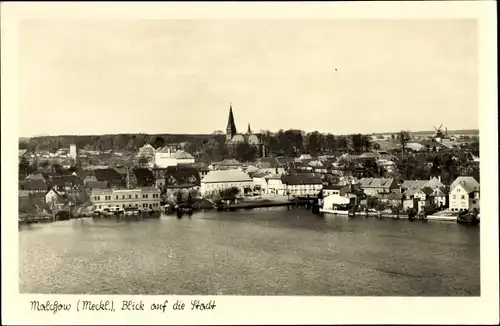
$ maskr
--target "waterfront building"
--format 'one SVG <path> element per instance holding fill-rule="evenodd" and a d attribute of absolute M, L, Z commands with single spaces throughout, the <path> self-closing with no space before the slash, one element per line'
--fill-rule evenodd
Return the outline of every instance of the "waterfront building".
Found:
<path fill-rule="evenodd" d="M 450 187 L 449 198 L 449 207 L 451 211 L 456 211 L 471 210 L 475 208 L 479 210 L 480 204 L 480 195 L 480 185 L 473 177 L 467 176 L 460 176 L 452 183 Z"/>
<path fill-rule="evenodd" d="M 146 210 L 146 209 L 153 210 L 161 210 L 160 201 L 160 189 L 153 187 L 142 187 L 144 188 L 124 189 L 94 189 L 91 191 L 90 198 L 93 210 L 102 211 L 106 209 L 112 211 L 118 211 L 127 208 L 134 208 Z"/>
<path fill-rule="evenodd" d="M 238 188 L 240 192 L 240 194 L 244 194 L 253 191 L 253 181 L 247 173 L 237 170 L 214 170 L 216 171 L 211 171 L 201 180 L 201 184 L 200 191 L 202 196 L 207 196 L 217 194 L 220 190 L 229 189 L 233 187 Z"/>
<path fill-rule="evenodd" d="M 295 175 L 283 175 L 281 178 L 282 184 L 286 186 L 286 194 L 297 196 L 317 196 L 322 189 L 323 185 L 321 178 L 318 176 L 306 174 L 297 174 Z"/>
<path fill-rule="evenodd" d="M 265 178 L 267 184 L 266 189 L 266 193 L 271 194 L 282 195 L 286 195 L 286 185 L 284 185 L 281 179 L 282 175 L 283 174 L 268 174 Z"/>
<path fill-rule="evenodd" d="M 359 180 L 360 187 L 366 195 L 372 196 L 376 196 L 380 193 L 387 193 L 396 191 L 398 188 L 396 181 L 392 178 L 363 178 Z"/>
<path fill-rule="evenodd" d="M 267 190 L 267 185 L 266 176 L 270 174 L 264 171 L 259 171 L 251 174 L 251 178 L 253 179 L 254 185 L 254 189 L 255 189 L 263 193 L 267 193 L 268 189 Z"/>

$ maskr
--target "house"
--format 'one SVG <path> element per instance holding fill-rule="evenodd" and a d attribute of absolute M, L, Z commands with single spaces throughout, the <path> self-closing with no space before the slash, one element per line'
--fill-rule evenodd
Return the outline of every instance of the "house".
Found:
<path fill-rule="evenodd" d="M 417 188 L 410 188 L 405 191 L 403 195 L 403 210 L 411 209 L 415 209 L 420 212 L 425 208 L 433 204 L 433 201 L 431 196 L 434 191 L 433 189 L 427 186 Z"/>
<path fill-rule="evenodd" d="M 182 150 L 179 150 L 169 145 L 163 147 L 156 150 L 154 156 L 154 165 L 160 168 L 165 168 L 170 166 L 185 165 L 190 165 L 195 164 L 195 160 L 192 155 Z"/>
<path fill-rule="evenodd" d="M 266 182 L 266 193 L 280 195 L 286 195 L 286 185 L 284 185 L 281 179 L 282 174 L 268 174 L 268 175 L 264 177 L 264 178 Z"/>
<path fill-rule="evenodd" d="M 403 195 L 401 192 L 397 191 L 396 192 L 384 193 L 379 194 L 378 196 L 379 202 L 388 204 L 388 205 L 392 206 L 401 207 L 403 203 Z"/>
<path fill-rule="evenodd" d="M 157 168 L 153 169 L 152 173 L 156 180 L 156 184 L 158 187 L 173 186 L 184 184 L 189 184 L 195 186 L 200 186 L 200 176 L 198 171 L 196 168 L 189 166 L 172 166 L 165 168 Z"/>
<path fill-rule="evenodd" d="M 146 144 L 140 148 L 137 154 L 137 158 L 140 159 L 142 158 L 147 160 L 148 164 L 148 165 L 153 166 L 155 157 L 155 152 L 156 152 L 154 147 L 147 143 L 148 144 Z"/>
<path fill-rule="evenodd" d="M 26 176 L 25 180 L 44 180 L 42 181 L 46 182 L 46 180 L 42 174 L 43 173 L 37 172 L 39 173 L 33 173 Z"/>
<path fill-rule="evenodd" d="M 66 195 L 67 194 L 62 193 L 58 191 L 54 188 L 51 188 L 45 195 L 45 202 L 51 207 L 57 206 L 58 205 L 62 205 L 68 203 L 69 201 Z"/>
<path fill-rule="evenodd" d="M 468 176 L 460 176 L 450 185 L 449 198 L 449 207 L 451 211 L 458 211 L 478 209 L 480 208 L 480 186 L 478 182 L 472 177 Z"/>
<path fill-rule="evenodd" d="M 263 193 L 267 193 L 267 185 L 266 176 L 270 174 L 268 173 L 263 171 L 259 171 L 250 175 L 253 180 L 254 185 L 254 189 L 262 192 Z"/>
<path fill-rule="evenodd" d="M 142 188 L 128 189 L 93 189 L 89 197 L 92 203 L 92 209 L 98 211 L 105 211 L 103 210 L 116 211 L 123 210 L 127 208 L 133 208 L 145 210 L 152 210 L 157 211 L 161 210 L 160 201 L 160 190 L 155 187 L 140 187 Z"/>
<path fill-rule="evenodd" d="M 23 190 L 23 193 L 32 194 L 36 194 L 45 193 L 47 190 L 47 185 L 44 180 L 35 179 L 33 180 L 30 179 L 22 181 L 19 184 L 19 190 Z"/>
<path fill-rule="evenodd" d="M 185 197 L 189 193 L 193 194 L 197 197 L 200 185 L 200 177 L 196 168 L 188 166 L 171 166 L 164 169 L 155 169 L 153 173 L 159 176 L 156 180 L 156 186 L 163 190 L 162 195 L 163 198 L 168 200 L 176 197 L 178 192 L 181 192 Z"/>
<path fill-rule="evenodd" d="M 285 173 L 285 169 L 283 165 L 279 163 L 277 159 L 272 157 L 263 157 L 265 158 L 260 158 L 257 164 L 257 168 L 258 167 L 260 171 L 276 174 L 283 174 Z"/>
<path fill-rule="evenodd" d="M 231 170 L 220 170 L 210 171 L 201 181 L 201 196 L 207 196 L 217 194 L 220 190 L 229 189 L 235 187 L 239 189 L 241 195 L 253 191 L 253 180 L 244 172 L 237 170 L 233 169 Z"/>
<path fill-rule="evenodd" d="M 83 180 L 78 177 L 74 175 L 64 175 L 62 176 L 52 176 L 50 179 L 50 183 L 52 187 L 56 188 L 56 190 L 61 191 L 68 191 L 82 189 L 84 186 L 84 180 Z"/>
<path fill-rule="evenodd" d="M 240 168 L 242 165 L 242 163 L 234 159 L 226 159 L 220 162 L 213 162 L 211 165 L 213 170 L 231 170 Z"/>
<path fill-rule="evenodd" d="M 134 168 L 133 170 L 133 174 L 135 177 L 135 185 L 139 186 L 140 187 L 150 187 L 155 185 L 155 178 L 153 174 L 150 169 L 144 168 Z"/>
<path fill-rule="evenodd" d="M 350 189 L 350 185 L 324 185 L 322 189 L 323 192 L 323 196 L 326 197 L 332 195 L 337 195 L 344 196 L 348 193 Z"/>
<path fill-rule="evenodd" d="M 362 178 L 359 182 L 360 187 L 366 195 L 371 196 L 376 196 L 380 193 L 387 193 L 396 191 L 398 187 L 396 181 L 392 178 Z"/>
<path fill-rule="evenodd" d="M 95 189 L 108 189 L 109 187 L 109 185 L 107 181 L 89 181 L 85 183 L 85 188 L 90 192 Z"/>
<path fill-rule="evenodd" d="M 293 195 L 297 197 L 313 196 L 317 196 L 322 189 L 323 185 L 321 178 L 319 176 L 303 174 L 298 174 L 294 175 L 283 175 L 281 178 L 282 183 L 286 186 L 286 190 L 287 194 Z"/>
<path fill-rule="evenodd" d="M 94 176 L 96 177 L 97 181 L 107 181 L 110 187 L 115 188 L 119 188 L 124 186 L 125 184 L 123 177 L 114 169 L 112 168 L 106 168 L 104 169 L 98 169 L 94 170 Z"/>

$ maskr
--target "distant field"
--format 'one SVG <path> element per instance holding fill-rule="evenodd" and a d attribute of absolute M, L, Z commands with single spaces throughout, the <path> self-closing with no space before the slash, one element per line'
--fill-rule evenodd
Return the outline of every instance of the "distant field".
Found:
<path fill-rule="evenodd" d="M 449 135 L 479 135 L 479 130 L 477 129 L 468 129 L 466 130 L 449 130 L 447 131 Z M 411 134 L 416 135 L 432 135 L 436 132 L 434 131 L 410 131 Z M 399 132 L 388 132 L 384 133 L 374 133 L 371 135 L 381 135 L 396 134 Z"/>

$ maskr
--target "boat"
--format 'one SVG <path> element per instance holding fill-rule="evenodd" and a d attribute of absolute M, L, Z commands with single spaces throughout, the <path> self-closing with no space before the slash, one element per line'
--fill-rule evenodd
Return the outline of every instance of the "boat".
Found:
<path fill-rule="evenodd" d="M 338 195 L 331 195 L 324 198 L 322 207 L 318 208 L 320 213 L 327 213 L 341 215 L 349 215 L 351 209 L 350 205 L 350 201 L 348 198 Z"/>
<path fill-rule="evenodd" d="M 479 222 L 478 215 L 468 211 L 463 211 L 465 212 L 461 212 L 457 217 L 457 222 L 459 223 L 463 223 L 478 224 Z"/>

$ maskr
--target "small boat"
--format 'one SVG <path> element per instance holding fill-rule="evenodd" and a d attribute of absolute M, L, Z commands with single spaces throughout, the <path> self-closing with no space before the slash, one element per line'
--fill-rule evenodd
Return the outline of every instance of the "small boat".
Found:
<path fill-rule="evenodd" d="M 350 209 L 349 208 L 344 206 L 345 205 L 332 205 L 332 207 L 328 208 L 320 208 L 319 211 L 321 213 L 327 213 L 341 215 L 349 215 L 350 211 Z"/>
<path fill-rule="evenodd" d="M 465 212 L 461 212 L 457 217 L 457 222 L 459 223 L 463 223 L 478 224 L 479 222 L 477 215 L 468 211 L 463 211 Z"/>

